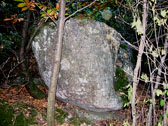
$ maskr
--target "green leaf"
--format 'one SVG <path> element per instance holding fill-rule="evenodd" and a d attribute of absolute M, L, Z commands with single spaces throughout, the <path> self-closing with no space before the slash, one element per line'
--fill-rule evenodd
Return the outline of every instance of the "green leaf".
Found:
<path fill-rule="evenodd" d="M 155 21 L 159 20 L 157 16 L 155 16 L 154 18 L 154 22 Z"/>
<path fill-rule="evenodd" d="M 52 9 L 50 9 L 48 10 L 47 11 L 48 14 L 52 12 Z"/>
<path fill-rule="evenodd" d="M 149 80 L 149 79 L 147 75 L 146 74 L 142 74 L 141 76 L 141 80 L 142 78 L 145 82 L 146 84 Z"/>
<path fill-rule="evenodd" d="M 160 106 L 163 107 L 165 102 L 165 100 L 163 98 L 160 102 Z"/>
<path fill-rule="evenodd" d="M 133 28 L 134 26 L 138 34 L 139 35 L 143 33 L 143 28 L 140 18 L 137 19 L 137 22 L 135 19 L 134 17 L 134 20 L 132 24 L 131 24 Z"/>
<path fill-rule="evenodd" d="M 162 10 L 161 12 L 161 16 L 164 17 L 166 17 L 166 13 L 167 14 L 165 10 Z"/>
<path fill-rule="evenodd" d="M 16 6 L 18 7 L 22 7 L 21 8 L 26 6 L 26 3 L 20 3 Z"/>
<path fill-rule="evenodd" d="M 161 51 L 162 56 L 163 55 L 165 55 L 165 50 L 163 48 Z"/>
<path fill-rule="evenodd" d="M 163 120 L 164 116 L 162 114 L 159 118 L 159 122 Z"/>
<path fill-rule="evenodd" d="M 130 88 L 128 90 L 128 98 L 130 102 L 132 98 L 132 86 L 130 86 Z"/>
<path fill-rule="evenodd" d="M 158 126 L 162 126 L 161 121 L 160 123 L 159 121 Z"/>
<path fill-rule="evenodd" d="M 159 27 L 161 25 L 163 21 L 161 20 L 156 16 L 154 17 L 154 21 L 156 21 Z"/>
<path fill-rule="evenodd" d="M 167 18 L 163 19 L 163 24 L 166 24 L 167 20 Z"/>
<path fill-rule="evenodd" d="M 20 2 L 24 2 L 24 0 L 15 0 L 13 1 Z"/>
<path fill-rule="evenodd" d="M 153 57 L 157 58 L 158 56 L 158 54 L 156 50 L 152 51 L 152 53 Z"/>
<path fill-rule="evenodd" d="M 163 94 L 162 90 L 158 89 L 156 91 L 156 95 L 159 96 Z"/>
<path fill-rule="evenodd" d="M 122 125 L 125 126 L 130 126 L 129 122 L 126 120 L 124 120 Z"/>
<path fill-rule="evenodd" d="M 166 91 L 166 95 L 168 96 L 168 91 Z"/>

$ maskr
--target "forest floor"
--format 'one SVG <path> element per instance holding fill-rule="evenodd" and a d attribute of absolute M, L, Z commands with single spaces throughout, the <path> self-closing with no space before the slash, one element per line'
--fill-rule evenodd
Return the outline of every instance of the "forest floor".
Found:
<path fill-rule="evenodd" d="M 0 80 L 2 84 L 2 80 L 4 83 L 3 85 L 1 84 L 0 93 L 0 126 L 47 126 L 46 118 L 47 106 L 47 97 L 39 100 L 32 97 L 26 89 L 24 84 L 6 85 L 5 79 L 4 78 Z M 119 111 L 111 112 L 108 113 L 115 113 L 119 115 L 122 115 L 121 118 L 114 118 L 103 120 L 95 121 L 91 121 L 86 118 L 78 116 L 76 111 L 78 110 L 82 110 L 82 109 L 76 106 L 71 105 L 67 103 L 64 103 L 57 99 L 56 100 L 55 106 L 56 108 L 55 112 L 56 126 L 131 126 L 132 122 L 131 113 L 131 109 L 130 107 L 126 107 Z M 145 126 L 149 109 L 150 101 L 149 90 L 145 84 L 141 84 L 138 88 L 137 93 L 137 113 L 139 114 L 138 121 L 138 125 L 136 126 Z M 29 61 L 29 65 L 30 71 L 34 74 L 38 73 L 36 62 L 34 58 L 30 56 Z M 156 103 L 156 115 L 158 118 L 157 122 L 159 122 L 159 118 L 162 118 L 163 108 L 161 108 Z M 40 85 L 37 86 L 46 94 L 46 97 L 48 93 L 48 88 L 44 86 Z M 16 58 L 10 58 L 9 64 L 5 64 L 7 67 L 12 64 L 16 61 Z M 11 78 L 19 72 L 18 68 L 16 68 L 16 69 L 12 71 L 10 75 L 12 77 Z"/>

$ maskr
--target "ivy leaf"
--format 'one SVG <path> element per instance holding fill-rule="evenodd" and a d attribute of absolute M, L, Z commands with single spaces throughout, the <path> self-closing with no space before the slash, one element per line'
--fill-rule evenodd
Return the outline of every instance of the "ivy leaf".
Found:
<path fill-rule="evenodd" d="M 162 90 L 158 89 L 156 91 L 156 95 L 159 96 L 163 94 Z"/>
<path fill-rule="evenodd" d="M 160 102 L 160 106 L 163 107 L 165 102 L 165 100 L 163 98 Z"/>
<path fill-rule="evenodd" d="M 162 10 L 161 12 L 161 16 L 164 17 L 166 17 L 166 13 L 167 14 L 165 10 Z"/>

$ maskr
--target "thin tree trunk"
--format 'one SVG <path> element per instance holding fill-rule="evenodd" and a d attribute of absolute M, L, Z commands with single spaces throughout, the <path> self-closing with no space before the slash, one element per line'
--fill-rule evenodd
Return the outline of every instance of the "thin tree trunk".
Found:
<path fill-rule="evenodd" d="M 25 45 L 27 38 L 26 40 L 27 36 L 27 32 L 30 18 L 30 13 L 28 10 L 27 14 L 27 18 L 26 21 L 24 21 L 22 33 L 22 39 L 21 46 L 19 54 L 20 62 L 21 62 L 25 60 Z M 26 66 L 24 61 L 23 63 L 22 62 L 21 67 L 25 76 L 27 77 Z"/>
<path fill-rule="evenodd" d="M 147 0 L 143 0 L 143 16 L 142 14 L 143 18 L 143 34 L 142 34 L 140 43 L 139 48 L 137 60 L 136 66 L 134 70 L 133 82 L 133 86 L 132 101 L 132 112 L 133 122 L 132 126 L 136 126 L 137 120 L 137 116 L 135 103 L 136 99 L 136 94 L 137 86 L 139 82 L 138 78 L 138 74 L 141 67 L 142 53 L 143 55 L 144 49 L 144 44 L 146 39 L 145 35 L 146 37 L 146 32 L 147 16 Z"/>
<path fill-rule="evenodd" d="M 62 43 L 63 33 L 65 18 L 65 4 L 66 4 L 65 0 L 60 0 L 59 6 L 60 5 L 59 11 L 58 28 L 57 47 L 57 50 L 56 50 L 54 55 L 56 56 L 55 59 L 55 63 L 54 61 L 52 75 L 50 80 L 50 84 L 48 96 L 48 100 L 47 113 L 47 120 L 48 126 L 55 126 L 55 121 L 54 116 L 55 106 L 54 108 L 55 101 L 56 89 L 57 81 L 59 73 L 60 63 L 61 59 L 62 47 Z"/>

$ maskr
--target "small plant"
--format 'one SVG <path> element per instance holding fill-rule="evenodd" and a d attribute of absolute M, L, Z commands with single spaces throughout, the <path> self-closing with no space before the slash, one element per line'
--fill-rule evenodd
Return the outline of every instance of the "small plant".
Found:
<path fill-rule="evenodd" d="M 69 114 L 65 112 L 61 109 L 56 109 L 56 112 L 55 117 L 58 122 L 62 124 L 65 122 L 65 119 L 68 115 Z"/>
<path fill-rule="evenodd" d="M 124 120 L 122 126 L 130 126 L 129 122 L 126 120 Z"/>
<path fill-rule="evenodd" d="M 127 91 L 128 89 L 128 94 L 126 95 L 128 99 L 128 101 L 124 103 L 124 107 L 128 107 L 131 103 L 132 95 L 132 85 L 130 84 L 126 86 Z"/>

